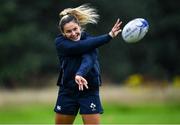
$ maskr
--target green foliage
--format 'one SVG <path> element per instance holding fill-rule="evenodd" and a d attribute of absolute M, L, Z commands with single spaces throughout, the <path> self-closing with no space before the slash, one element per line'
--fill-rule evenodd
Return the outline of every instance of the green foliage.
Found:
<path fill-rule="evenodd" d="M 53 35 L 47 25 L 44 21 L 46 17 L 42 18 L 44 10 L 42 9 L 47 8 L 48 4 L 42 4 L 34 1 L 34 7 L 30 4 L 26 3 L 22 3 L 17 0 L 13 1 L 5 2 L 1 6 L 5 16 L 1 15 L 1 20 L 0 22 L 2 27 L 0 37 L 0 59 L 1 57 L 0 67 L 1 71 L 0 74 L 1 84 L 14 84 L 15 80 L 19 82 L 25 80 L 29 76 L 43 72 L 46 74 L 49 73 L 49 69 L 52 72 L 56 71 L 55 64 L 56 66 L 56 60 L 55 49 L 53 41 L 54 40 Z"/>
<path fill-rule="evenodd" d="M 162 79 L 170 79 L 174 76 L 180 74 L 180 56 L 179 58 L 180 50 L 179 38 L 180 16 L 179 1 L 177 0 L 172 1 L 152 0 L 138 0 L 135 2 L 132 0 L 124 0 L 112 2 L 108 0 L 100 0 L 96 1 L 92 0 L 76 0 L 78 1 L 71 0 L 67 1 L 63 0 L 59 1 L 35 0 L 28 1 L 18 0 L 1 0 L 0 9 L 0 59 L 1 57 L 0 66 L 0 85 L 12 84 L 16 81 L 20 82 L 25 80 L 30 76 L 36 74 L 45 74 L 57 72 L 57 65 L 58 61 L 56 56 L 56 52 L 53 41 L 55 37 L 59 32 L 57 28 L 59 19 L 58 14 L 62 9 L 69 7 L 74 7 L 85 3 L 89 3 L 98 9 L 101 16 L 100 21 L 98 25 L 91 25 L 87 27 L 87 30 L 94 35 L 97 35 L 109 32 L 113 24 L 118 17 L 123 21 L 123 26 L 132 19 L 139 17 L 147 19 L 150 25 L 150 29 L 147 35 L 141 42 L 134 44 L 128 44 L 123 41 L 120 36 L 112 41 L 110 44 L 100 48 L 100 56 L 102 67 L 102 73 L 107 75 L 114 81 L 119 82 L 123 80 L 131 74 L 139 73 Z"/>

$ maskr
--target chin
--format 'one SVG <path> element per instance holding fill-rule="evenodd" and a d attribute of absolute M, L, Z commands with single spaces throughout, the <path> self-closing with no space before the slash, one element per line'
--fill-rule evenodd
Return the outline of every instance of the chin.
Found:
<path fill-rule="evenodd" d="M 79 41 L 81 39 L 79 38 L 74 40 L 72 41 Z"/>
<path fill-rule="evenodd" d="M 80 39 L 80 37 L 79 37 L 75 39 L 71 39 L 74 41 L 79 41 Z"/>

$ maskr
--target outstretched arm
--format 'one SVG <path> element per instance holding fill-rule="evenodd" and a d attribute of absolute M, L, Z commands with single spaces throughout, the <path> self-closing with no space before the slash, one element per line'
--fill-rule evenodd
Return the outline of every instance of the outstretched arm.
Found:
<path fill-rule="evenodd" d="M 57 50 L 63 55 L 76 55 L 86 53 L 107 43 L 113 38 L 117 36 L 121 31 L 121 24 L 122 22 L 118 19 L 117 21 L 109 33 L 110 34 L 107 34 L 95 37 L 88 37 L 88 38 L 84 40 L 80 40 L 75 42 L 67 39 L 63 37 L 57 37 L 55 41 Z"/>
<path fill-rule="evenodd" d="M 59 52 L 64 55 L 77 55 L 85 53 L 94 49 L 109 42 L 112 38 L 110 35 L 106 34 L 107 35 L 103 35 L 95 37 L 89 37 L 83 40 L 75 41 L 77 42 L 69 40 L 63 37 L 61 37 L 57 38 L 55 42 L 56 42 L 56 47 Z"/>

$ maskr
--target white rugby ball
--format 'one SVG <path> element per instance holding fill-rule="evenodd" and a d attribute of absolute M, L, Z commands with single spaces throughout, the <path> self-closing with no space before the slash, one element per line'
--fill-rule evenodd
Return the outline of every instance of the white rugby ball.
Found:
<path fill-rule="evenodd" d="M 130 43 L 134 43 L 140 41 L 146 34 L 148 32 L 149 26 L 148 22 L 145 19 L 141 18 L 138 18 L 134 19 L 127 23 L 124 27 L 122 31 L 122 37 L 124 41 Z"/>

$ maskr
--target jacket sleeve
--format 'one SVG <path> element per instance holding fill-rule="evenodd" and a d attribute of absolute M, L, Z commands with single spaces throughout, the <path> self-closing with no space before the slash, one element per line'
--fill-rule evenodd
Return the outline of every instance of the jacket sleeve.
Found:
<path fill-rule="evenodd" d="M 110 35 L 106 34 L 105 35 L 101 35 L 96 37 L 88 37 L 87 39 L 76 41 L 72 41 L 67 39 L 63 37 L 59 37 L 55 39 L 56 49 L 59 50 L 57 51 L 63 55 L 67 56 L 83 54 L 89 52 L 87 51 L 92 51 L 92 50 L 101 46 L 109 42 L 112 38 Z"/>
<path fill-rule="evenodd" d="M 94 51 L 92 51 L 83 55 L 82 58 L 81 64 L 76 74 L 77 75 L 84 76 L 82 77 L 86 76 L 87 73 L 93 68 L 97 58 L 97 52 L 94 48 Z"/>

